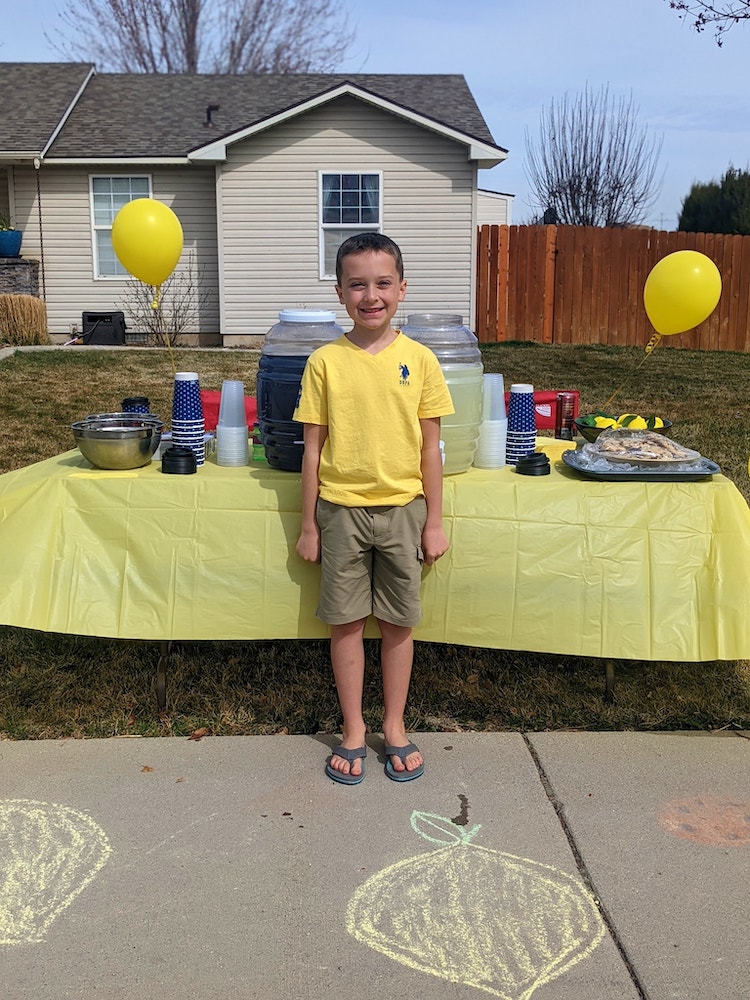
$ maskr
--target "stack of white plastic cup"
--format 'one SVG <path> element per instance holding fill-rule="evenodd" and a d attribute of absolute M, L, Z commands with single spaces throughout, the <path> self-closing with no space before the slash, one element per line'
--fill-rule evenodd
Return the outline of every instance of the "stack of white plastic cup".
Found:
<path fill-rule="evenodd" d="M 504 387 L 504 379 L 502 374 L 485 373 L 483 377 L 482 410 L 482 420 L 479 427 L 479 439 L 473 462 L 474 467 L 487 469 L 502 468 L 506 463 L 506 449 L 508 421 L 506 415 Z"/>
<path fill-rule="evenodd" d="M 249 436 L 245 404 L 244 385 L 241 381 L 225 380 L 222 384 L 218 420 L 216 430 L 216 461 L 219 466 L 241 466 L 248 464 L 249 448 Z"/>

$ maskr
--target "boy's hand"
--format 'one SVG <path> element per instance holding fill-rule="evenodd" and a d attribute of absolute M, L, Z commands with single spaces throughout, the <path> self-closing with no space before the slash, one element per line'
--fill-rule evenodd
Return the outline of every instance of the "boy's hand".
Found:
<path fill-rule="evenodd" d="M 326 425 L 305 424 L 303 433 L 304 445 L 302 464 L 302 504 L 301 531 L 296 547 L 297 554 L 306 561 L 320 562 L 321 554 L 321 540 L 320 531 L 316 518 L 316 507 L 319 494 L 319 471 L 320 453 L 329 431 Z"/>
<path fill-rule="evenodd" d="M 312 562 L 319 562 L 321 549 L 320 536 L 319 528 L 312 531 L 303 531 L 298 540 L 296 547 L 296 551 L 304 560 Z"/>
<path fill-rule="evenodd" d="M 449 543 L 442 527 L 443 526 L 425 526 L 422 535 L 422 547 L 425 565 L 433 565 L 449 548 Z"/>

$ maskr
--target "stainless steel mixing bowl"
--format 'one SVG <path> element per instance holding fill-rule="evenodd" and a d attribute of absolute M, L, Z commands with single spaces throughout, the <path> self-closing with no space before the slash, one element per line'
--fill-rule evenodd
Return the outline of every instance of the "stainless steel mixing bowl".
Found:
<path fill-rule="evenodd" d="M 150 462 L 159 445 L 164 424 L 159 418 L 148 415 L 130 413 L 92 414 L 83 420 L 73 423 L 71 427 L 76 444 L 85 458 L 97 468 L 109 470 L 126 470 L 142 467 Z"/>
<path fill-rule="evenodd" d="M 148 414 L 136 413 L 132 411 L 118 411 L 120 412 L 102 413 L 95 413 L 89 414 L 83 419 L 86 421 L 92 421 L 96 420 L 105 421 L 120 421 L 124 418 L 139 417 L 151 421 L 159 421 L 160 419 L 157 415 L 150 413 Z"/>

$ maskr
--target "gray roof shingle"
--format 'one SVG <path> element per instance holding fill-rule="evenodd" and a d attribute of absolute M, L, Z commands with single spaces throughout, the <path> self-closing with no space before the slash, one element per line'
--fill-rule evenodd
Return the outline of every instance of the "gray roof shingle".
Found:
<path fill-rule="evenodd" d="M 0 89 L 3 112 L 0 118 L 0 151 L 42 152 L 93 67 L 90 63 L 0 63 Z"/>
<path fill-rule="evenodd" d="M 163 74 L 97 74 L 92 78 L 49 153 L 52 158 L 123 158 L 184 157 L 192 150 L 288 110 L 346 82 L 470 138 L 498 147 L 462 75 L 362 74 L 174 75 Z M 14 106 L 19 136 L 22 121 L 27 132 L 43 110 L 48 137 L 55 113 L 48 98 L 62 89 L 62 81 L 74 79 L 74 68 L 80 81 L 88 68 L 78 64 L 0 64 L 0 88 L 5 91 L 8 66 L 16 78 L 16 88 L 24 93 L 24 106 Z M 10 128 L 7 118 L 0 126 L 0 150 L 9 150 Z M 212 114 L 213 128 L 203 126 L 209 104 L 221 106 Z M 40 118 L 37 125 L 37 136 L 46 134 Z M 58 114 L 62 98 L 54 103 Z"/>

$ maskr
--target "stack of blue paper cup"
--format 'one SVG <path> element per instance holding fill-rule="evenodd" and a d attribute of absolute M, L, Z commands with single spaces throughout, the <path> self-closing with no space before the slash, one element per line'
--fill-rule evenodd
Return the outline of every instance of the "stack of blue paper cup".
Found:
<path fill-rule="evenodd" d="M 196 456 L 196 461 L 199 466 L 205 463 L 205 429 L 198 374 L 194 372 L 177 372 L 175 376 L 171 428 L 172 426 L 172 444 L 186 446 L 192 449 Z"/>
<path fill-rule="evenodd" d="M 520 383 L 511 385 L 509 397 L 508 412 L 508 423 L 506 449 L 506 461 L 508 465 L 516 465 L 519 459 L 535 451 L 536 435 L 536 422 L 534 404 L 534 394 L 533 385 Z"/>
<path fill-rule="evenodd" d="M 128 412 L 146 414 L 150 414 L 150 406 L 149 399 L 144 396 L 135 396 L 122 399 L 122 412 Z"/>

